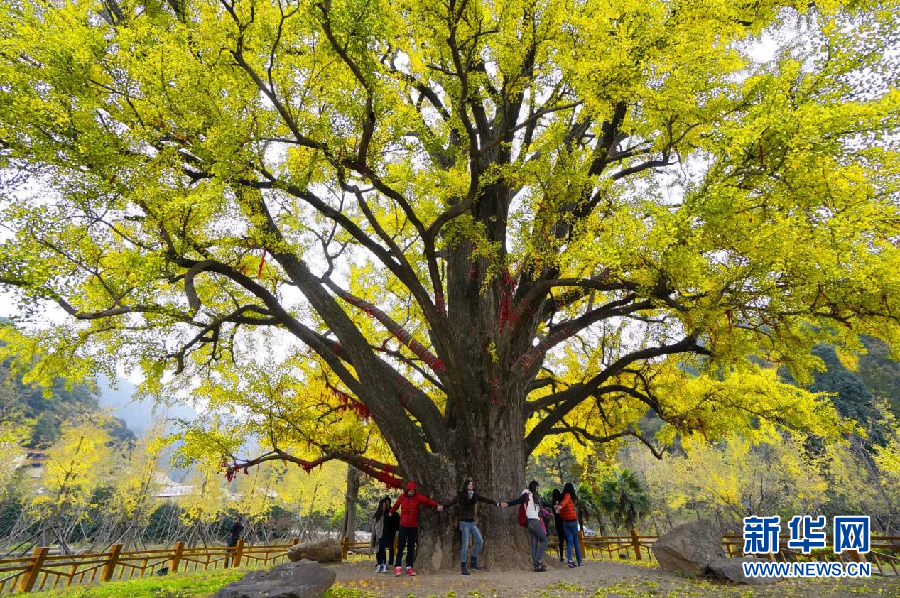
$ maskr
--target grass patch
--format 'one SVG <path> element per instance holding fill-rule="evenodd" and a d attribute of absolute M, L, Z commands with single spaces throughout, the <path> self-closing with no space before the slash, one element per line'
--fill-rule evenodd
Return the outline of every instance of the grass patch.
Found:
<path fill-rule="evenodd" d="M 231 568 L 226 570 L 177 573 L 161 577 L 154 576 L 125 581 L 114 581 L 98 585 L 71 587 L 67 589 L 35 592 L 28 595 L 37 598 L 207 598 L 226 585 L 241 578 L 254 568 Z M 349 595 L 337 596 L 333 598 L 357 598 Z"/>
<path fill-rule="evenodd" d="M 559 582 L 552 584 L 548 586 L 547 590 L 561 590 L 569 592 L 584 592 L 585 588 L 573 583 Z"/>
<path fill-rule="evenodd" d="M 147 577 L 138 580 L 114 581 L 97 585 L 74 587 L 63 590 L 54 590 L 32 593 L 28 595 L 37 598 L 209 598 L 224 586 L 243 577 L 247 573 L 259 568 L 242 568 L 213 571 L 197 571 L 178 573 L 162 577 Z M 332 587 L 321 598 L 371 598 L 375 595 L 369 591 L 359 589 Z"/>

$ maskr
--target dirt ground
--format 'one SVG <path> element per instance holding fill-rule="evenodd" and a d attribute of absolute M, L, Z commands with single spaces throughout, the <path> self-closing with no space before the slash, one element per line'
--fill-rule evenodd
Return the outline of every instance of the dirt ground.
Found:
<path fill-rule="evenodd" d="M 602 560 L 586 562 L 584 567 L 572 569 L 558 566 L 543 574 L 530 571 L 480 572 L 467 576 L 445 572 L 398 578 L 392 573 L 374 574 L 374 564 L 364 561 L 334 565 L 338 577 L 334 587 L 357 591 L 346 594 L 369 598 L 517 598 L 522 597 L 545 598 L 627 598 L 640 597 L 679 598 L 683 597 L 722 598 L 849 598 L 859 596 L 876 596 L 882 598 L 900 598 L 900 578 L 874 576 L 869 579 L 840 579 L 836 580 L 794 579 L 767 586 L 754 586 L 726 584 L 700 579 L 689 579 L 666 573 L 656 566 L 646 566 Z"/>

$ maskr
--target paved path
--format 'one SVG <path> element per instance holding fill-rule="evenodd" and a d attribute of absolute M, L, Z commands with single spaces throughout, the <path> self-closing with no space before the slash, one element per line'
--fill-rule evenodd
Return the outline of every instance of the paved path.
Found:
<path fill-rule="evenodd" d="M 900 598 L 900 579 L 875 577 L 865 580 L 789 580 L 770 586 L 740 586 L 704 580 L 692 580 L 669 574 L 658 568 L 610 561 L 587 561 L 584 567 L 572 569 L 559 567 L 542 574 L 529 571 L 479 572 L 466 577 L 456 573 L 422 574 L 413 578 L 374 573 L 374 565 L 367 562 L 344 563 L 335 567 L 337 574 L 336 586 L 364 591 L 372 598 L 426 598 L 431 597 L 448 598 L 631 598 L 643 596 L 663 598 L 695 597 L 700 598 L 847 598 L 869 596 L 884 598 Z"/>

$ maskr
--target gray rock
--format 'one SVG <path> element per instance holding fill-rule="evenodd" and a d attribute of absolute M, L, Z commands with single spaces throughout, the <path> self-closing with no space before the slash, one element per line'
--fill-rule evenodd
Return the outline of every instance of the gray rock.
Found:
<path fill-rule="evenodd" d="M 780 578 L 770 577 L 745 577 L 741 562 L 760 560 L 751 556 L 740 558 L 727 558 L 715 559 L 708 564 L 710 571 L 718 578 L 738 583 L 753 585 L 764 585 L 773 584 L 780 580 Z"/>
<path fill-rule="evenodd" d="M 267 571 L 258 571 L 249 573 L 241 579 L 226 586 L 218 591 L 212 598 L 317 598 L 326 592 L 334 583 L 336 576 L 334 571 L 308 560 L 286 563 L 274 567 Z"/>
<path fill-rule="evenodd" d="M 706 573 L 709 563 L 716 559 L 726 558 L 726 554 L 722 544 L 722 539 L 717 527 L 711 520 L 700 520 L 681 525 L 660 537 L 652 546 L 653 553 L 662 568 L 667 571 L 678 572 L 700 575 Z"/>
<path fill-rule="evenodd" d="M 336 540 L 326 538 L 326 539 L 298 544 L 292 547 L 288 551 L 288 558 L 294 562 L 306 559 L 321 563 L 342 562 L 342 548 L 340 543 Z"/>

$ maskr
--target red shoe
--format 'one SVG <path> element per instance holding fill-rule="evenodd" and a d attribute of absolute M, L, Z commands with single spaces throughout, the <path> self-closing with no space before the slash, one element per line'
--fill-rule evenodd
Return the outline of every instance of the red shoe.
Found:
<path fill-rule="evenodd" d="M 415 571 L 410 567 L 407 567 L 406 570 L 406 574 L 409 576 L 415 576 L 417 575 Z"/>
<path fill-rule="evenodd" d="M 400 566 L 396 566 L 395 569 L 395 574 L 396 576 L 400 576 L 401 574 L 401 568 Z"/>

